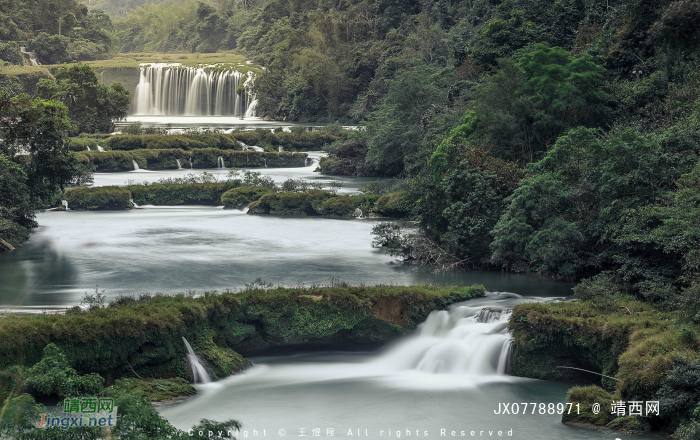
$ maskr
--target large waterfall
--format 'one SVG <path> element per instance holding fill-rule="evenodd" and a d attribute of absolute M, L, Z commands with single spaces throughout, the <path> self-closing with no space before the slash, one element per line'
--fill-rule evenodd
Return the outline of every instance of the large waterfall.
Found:
<path fill-rule="evenodd" d="M 220 116 L 233 115 L 249 117 L 255 116 L 256 98 L 246 89 L 254 79 L 253 72 L 241 73 L 230 66 L 222 65 L 214 65 L 198 67 L 192 67 L 175 64 L 158 63 L 141 65 L 139 83 L 134 94 L 133 105 L 133 114 L 141 115 L 196 116 Z"/>

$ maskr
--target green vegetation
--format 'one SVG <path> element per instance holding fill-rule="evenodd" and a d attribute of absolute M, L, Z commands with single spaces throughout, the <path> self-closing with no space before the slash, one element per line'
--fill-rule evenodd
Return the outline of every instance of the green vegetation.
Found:
<path fill-rule="evenodd" d="M 203 148 L 189 151 L 178 149 L 147 149 L 127 151 L 83 151 L 74 153 L 78 160 L 83 163 L 92 165 L 96 171 L 105 172 L 134 170 L 134 161 L 138 164 L 139 168 L 153 170 L 178 169 L 178 159 L 183 167 L 188 167 L 191 159 L 192 168 L 217 168 L 219 164 L 219 157 L 223 158 L 226 167 L 304 167 L 307 155 L 304 153 L 292 153 L 288 152 L 276 153 L 249 151 L 242 151 L 222 150 L 210 148 Z"/>
<path fill-rule="evenodd" d="M 80 210 L 119 210 L 132 208 L 131 200 L 132 196 L 131 192 L 125 188 L 105 186 L 107 187 L 83 187 L 75 188 L 65 191 L 64 197 L 71 209 Z"/>
<path fill-rule="evenodd" d="M 60 103 L 38 99 L 32 99 L 25 95 L 10 98 L 6 93 L 0 93 L 0 140 L 0 227 L 0 249 L 4 251 L 20 245 L 27 239 L 29 229 L 36 226 L 35 218 L 35 210 L 51 204 L 57 192 L 73 181 L 80 172 L 80 167 L 72 153 L 65 147 L 64 140 L 70 128 L 66 108 Z"/>
<path fill-rule="evenodd" d="M 105 387 L 105 379 L 95 373 L 82 375 L 78 374 L 67 357 L 56 344 L 50 343 L 44 348 L 42 358 L 32 367 L 13 366 L 0 373 L 0 398 L 4 403 L 0 418 L 0 436 L 13 439 L 32 440 L 50 439 L 55 440 L 70 440 L 78 438 L 99 438 L 104 434 L 101 427 L 77 427 L 67 430 L 59 426 L 36 430 L 35 422 L 48 412 L 45 406 L 36 402 L 34 396 L 59 397 L 58 405 L 62 407 L 65 397 L 93 397 L 97 395 L 114 398 L 114 406 L 119 408 L 119 415 L 109 435 L 122 439 L 143 438 L 163 440 L 189 435 L 175 428 L 155 410 L 148 397 L 166 398 L 177 392 L 187 395 L 194 393 L 194 388 L 181 379 L 153 380 L 119 379 L 113 386 Z M 240 428 L 240 424 L 233 420 L 221 423 L 204 419 L 193 428 L 194 438 L 201 440 L 209 438 L 205 433 L 211 428 L 224 430 Z M 198 435 L 201 429 L 204 435 Z"/>
<path fill-rule="evenodd" d="M 270 188 L 262 187 L 245 186 L 243 187 L 234 188 L 225 192 L 221 197 L 221 201 L 226 208 L 237 208 L 239 209 L 250 203 L 259 199 L 263 196 L 274 191 Z"/>
<path fill-rule="evenodd" d="M 29 316 L 8 316 L 0 320 L 0 370 L 15 365 L 31 366 L 40 361 L 45 346 L 50 343 L 57 344 L 77 373 L 98 372 L 113 378 L 131 377 L 134 371 L 142 377 L 190 377 L 191 372 L 184 361 L 183 335 L 217 378 L 224 377 L 244 367 L 247 363 L 238 353 L 253 353 L 269 347 L 291 345 L 310 345 L 332 341 L 340 345 L 344 343 L 375 343 L 389 340 L 412 331 L 432 310 L 441 309 L 452 303 L 485 295 L 483 287 L 382 286 L 372 287 L 351 287 L 339 285 L 334 287 L 250 289 L 240 292 L 209 294 L 196 298 L 184 295 L 143 295 L 139 297 L 124 297 L 106 306 L 94 301 L 88 311 L 76 307 L 65 314 L 49 314 Z"/>
<path fill-rule="evenodd" d="M 127 114 L 131 101 L 131 92 L 127 90 L 119 83 L 115 83 L 108 87 L 99 83 L 98 77 L 94 70 L 86 64 L 75 64 L 58 69 L 55 73 L 55 81 L 44 79 L 39 81 L 37 93 L 39 97 L 62 102 L 68 109 L 70 119 L 78 132 L 92 133 L 97 132 L 109 132 L 114 130 L 113 121 L 123 119 Z"/>
<path fill-rule="evenodd" d="M 47 64 L 68 62 L 74 60 L 92 60 L 109 56 L 115 48 L 116 36 L 110 18 L 101 11 L 89 11 L 86 6 L 75 0 L 58 1 L 54 0 L 37 1 L 3 1 L 0 5 L 2 12 L 0 19 L 0 40 L 19 41 L 26 41 L 28 50 L 36 52 L 41 62 Z M 5 59 L 5 51 L 0 51 L 0 59 L 22 65 L 24 62 L 16 62 L 16 55 L 12 54 L 13 59 Z"/>

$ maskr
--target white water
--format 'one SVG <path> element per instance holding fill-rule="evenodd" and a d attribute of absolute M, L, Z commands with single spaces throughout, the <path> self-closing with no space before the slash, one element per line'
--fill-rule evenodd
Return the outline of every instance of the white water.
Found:
<path fill-rule="evenodd" d="M 181 162 L 179 159 L 175 159 L 177 164 L 178 169 L 182 169 Z"/>
<path fill-rule="evenodd" d="M 245 74 L 224 65 L 214 65 L 195 68 L 176 64 L 156 63 L 141 65 L 139 83 L 134 94 L 133 113 L 137 115 L 207 116 L 236 115 L 254 117 L 257 103 L 254 96 L 246 91 L 239 91 L 239 86 L 251 84 L 253 80 L 252 72 Z"/>
<path fill-rule="evenodd" d="M 190 364 L 192 370 L 194 383 L 199 383 L 206 384 L 211 382 L 211 379 L 203 365 L 200 360 L 191 347 L 187 340 L 183 337 L 183 341 L 185 345 L 187 352 L 187 357 Z"/>
<path fill-rule="evenodd" d="M 445 374 L 479 376 L 504 376 L 509 361 L 511 337 L 507 329 L 508 319 L 511 313 L 510 309 L 495 307 L 474 307 L 463 305 L 447 311 L 433 311 L 415 335 L 400 343 L 387 353 L 376 360 L 375 364 L 389 370 L 413 370 L 431 374 Z"/>
<path fill-rule="evenodd" d="M 225 165 L 223 157 L 219 156 L 217 160 L 217 169 L 225 169 Z"/>
<path fill-rule="evenodd" d="M 264 148 L 257 146 L 251 146 L 241 142 L 241 144 L 243 148 L 244 151 L 253 150 L 253 151 L 264 152 Z"/>
<path fill-rule="evenodd" d="M 99 151 L 101 152 L 105 151 L 104 148 L 99 145 L 97 145 L 98 152 Z"/>
<path fill-rule="evenodd" d="M 37 66 L 42 64 L 38 61 L 38 60 L 35 52 L 31 51 L 26 51 L 26 47 L 20 47 L 20 52 L 23 54 L 27 55 L 32 66 Z"/>
<path fill-rule="evenodd" d="M 86 146 L 87 150 L 87 151 L 91 151 L 91 150 L 89 146 Z"/>
<path fill-rule="evenodd" d="M 138 163 L 134 160 L 132 160 L 133 166 L 134 166 L 134 170 L 140 170 Z"/>
<path fill-rule="evenodd" d="M 66 210 L 70 209 L 68 207 L 68 201 L 66 200 L 62 200 L 61 203 L 66 209 Z"/>

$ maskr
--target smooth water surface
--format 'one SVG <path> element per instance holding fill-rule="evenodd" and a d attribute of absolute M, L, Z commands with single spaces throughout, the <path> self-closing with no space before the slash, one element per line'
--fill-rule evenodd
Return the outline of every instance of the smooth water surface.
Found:
<path fill-rule="evenodd" d="M 197 385 L 198 395 L 178 404 L 162 406 L 159 411 L 177 427 L 186 430 L 204 418 L 221 421 L 235 419 L 244 425 L 237 438 L 267 437 L 272 438 L 311 436 L 314 428 L 320 429 L 321 437 L 329 438 L 327 431 L 332 428 L 335 437 L 369 438 L 373 439 L 420 438 L 430 439 L 453 438 L 451 432 L 460 438 L 498 438 L 497 431 L 502 431 L 503 437 L 524 440 L 576 440 L 625 438 L 648 439 L 652 436 L 630 436 L 593 429 L 572 427 L 561 424 L 561 414 L 539 414 L 539 404 L 563 404 L 571 383 L 555 383 L 507 376 L 494 367 L 502 356 L 498 346 L 508 339 L 502 317 L 491 314 L 506 313 L 513 305 L 529 301 L 551 301 L 551 298 L 523 297 L 511 294 L 491 294 L 486 297 L 455 305 L 450 312 L 434 312 L 415 334 L 386 347 L 378 353 L 333 353 L 279 357 L 253 358 L 254 366 L 243 373 L 209 385 Z M 538 410 L 531 415 L 531 404 L 526 415 L 495 415 L 500 403 L 536 403 Z M 452 369 L 425 368 L 429 360 L 452 362 Z M 512 429 L 512 438 L 506 435 Z"/>
<path fill-rule="evenodd" d="M 146 207 L 129 211 L 83 212 L 45 212 L 36 216 L 40 226 L 32 232 L 30 240 L 13 252 L 0 253 L 0 309 L 36 310 L 60 308 L 77 304 L 86 292 L 93 293 L 97 284 L 111 300 L 121 294 L 170 293 L 238 288 L 259 278 L 272 283 L 290 285 L 320 283 L 328 284 L 330 277 L 357 284 L 393 283 L 398 284 L 431 283 L 467 284 L 481 283 L 491 290 L 543 295 L 564 295 L 570 293 L 570 285 L 535 276 L 486 272 L 455 272 L 439 275 L 428 269 L 404 264 L 371 247 L 371 230 L 376 221 L 315 218 L 291 218 L 247 215 L 243 211 L 199 206 L 180 207 Z"/>

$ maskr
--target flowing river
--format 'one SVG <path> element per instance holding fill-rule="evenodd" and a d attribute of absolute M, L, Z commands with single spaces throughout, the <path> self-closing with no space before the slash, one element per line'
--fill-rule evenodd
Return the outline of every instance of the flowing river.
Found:
<path fill-rule="evenodd" d="M 415 334 L 373 353 L 301 353 L 252 358 L 254 365 L 241 374 L 213 383 L 197 386 L 199 394 L 182 403 L 160 406 L 161 413 L 177 426 L 186 430 L 203 418 L 222 421 L 233 418 L 245 424 L 237 438 L 309 438 L 318 428 L 321 437 L 412 438 L 440 439 L 457 437 L 474 438 L 500 438 L 531 440 L 629 438 L 622 434 L 562 425 L 560 414 L 496 415 L 500 403 L 563 404 L 570 384 L 516 378 L 506 375 L 510 340 L 506 327 L 510 308 L 525 301 L 557 301 L 571 294 L 571 285 L 536 276 L 473 271 L 434 274 L 431 269 L 406 265 L 371 247 L 371 230 L 378 220 L 359 220 L 249 216 L 242 211 L 200 206 L 142 207 L 130 211 L 88 212 L 43 212 L 36 217 L 41 227 L 32 232 L 30 241 L 15 251 L 0 254 L 0 309 L 26 313 L 59 310 L 78 304 L 84 294 L 100 290 L 111 300 L 119 295 L 236 289 L 259 278 L 277 285 L 328 284 L 334 280 L 370 284 L 483 284 L 491 293 L 484 298 L 453 306 L 449 311 L 434 312 Z M 181 175 L 191 170 L 97 174 L 95 185 L 109 185 Z M 278 182 L 290 177 L 327 181 L 333 178 L 313 174 L 314 165 L 296 169 L 262 169 Z M 355 192 L 367 179 L 343 179 L 345 192 Z M 212 171 L 224 177 L 228 170 Z"/>

